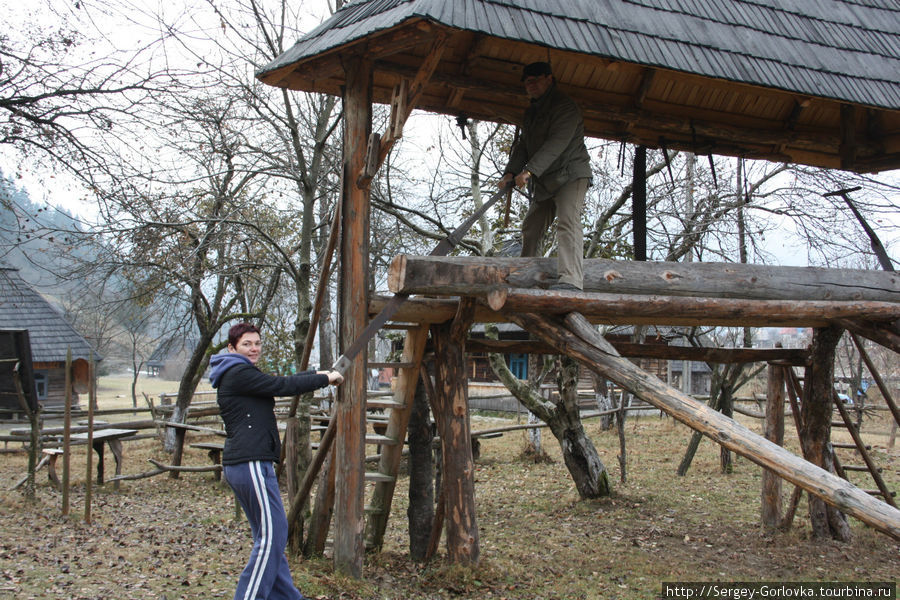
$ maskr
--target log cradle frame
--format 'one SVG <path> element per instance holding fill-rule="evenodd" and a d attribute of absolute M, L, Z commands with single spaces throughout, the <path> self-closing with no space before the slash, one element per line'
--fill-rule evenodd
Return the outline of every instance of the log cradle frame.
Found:
<path fill-rule="evenodd" d="M 413 108 L 516 124 L 526 104 L 518 82 L 522 63 L 549 59 L 561 85 L 584 107 L 587 134 L 636 144 L 634 191 L 637 232 L 645 193 L 645 147 L 679 149 L 871 172 L 900 167 L 900 59 L 887 50 L 900 35 L 877 26 L 897 18 L 890 10 L 856 7 L 828 25 L 844 35 L 833 44 L 826 29 L 804 25 L 824 22 L 841 6 L 838 0 L 810 15 L 764 7 L 760 26 L 725 15 L 695 12 L 720 8 L 669 9 L 612 1 L 605 11 L 595 9 L 601 3 L 561 0 L 543 12 L 531 2 L 373 0 L 349 3 L 256 75 L 271 86 L 343 96 L 344 113 L 343 185 L 335 225 L 340 233 L 339 311 L 341 352 L 351 345 L 387 300 L 373 297 L 361 282 L 369 281 L 369 183 L 397 141 Z M 391 291 L 439 297 L 412 297 L 394 317 L 395 326 L 409 329 L 386 437 L 395 441 L 381 453 L 379 474 L 366 475 L 366 356 L 358 355 L 349 366 L 327 433 L 313 462 L 324 466 L 312 523 L 333 523 L 335 569 L 360 577 L 366 545 L 380 547 L 394 486 L 387 473 L 396 469 L 429 331 L 437 358 L 430 400 L 443 445 L 443 481 L 454 488 L 443 493 L 447 547 L 450 560 L 472 564 L 479 557 L 464 359 L 471 323 L 511 320 L 530 332 L 545 349 L 573 357 L 705 435 L 827 503 L 900 540 L 900 511 L 829 472 L 796 456 L 636 368 L 600 336 L 594 323 L 813 326 L 818 333 L 842 328 L 900 351 L 900 283 L 895 273 L 700 263 L 682 264 L 587 261 L 585 293 L 545 291 L 555 272 L 552 259 L 473 259 L 400 256 L 391 267 Z M 391 114 L 385 132 L 372 133 L 372 102 L 390 104 Z M 806 362 L 806 355 L 759 351 L 733 359 Z M 376 491 L 368 510 L 365 506 L 366 480 L 375 480 Z M 289 515 L 297 515 L 304 499 L 295 497 Z M 322 542 L 325 533 L 311 525 L 310 536 Z M 810 400 L 830 406 L 830 394 Z M 818 30 L 817 39 L 806 39 L 806 31 Z"/>

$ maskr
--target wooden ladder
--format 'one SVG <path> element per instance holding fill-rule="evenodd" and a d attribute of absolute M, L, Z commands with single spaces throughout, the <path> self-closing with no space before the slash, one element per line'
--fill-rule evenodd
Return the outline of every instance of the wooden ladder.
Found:
<path fill-rule="evenodd" d="M 878 489 L 872 490 L 864 490 L 873 495 L 879 495 L 890 505 L 896 507 L 894 499 L 895 493 L 888 489 L 881 475 L 881 470 L 875 463 L 869 451 L 870 447 L 863 442 L 858 429 L 842 400 L 838 397 L 837 393 L 833 391 L 833 402 L 841 417 L 841 421 L 833 421 L 831 426 L 845 427 L 853 440 L 853 444 L 843 443 L 831 443 L 836 470 L 840 476 L 849 481 L 847 471 L 860 472 L 869 472 Z M 837 456 L 836 448 L 848 448 L 855 449 L 863 460 L 864 465 L 842 465 Z"/>
<path fill-rule="evenodd" d="M 391 367 L 397 369 L 394 395 L 390 398 L 371 398 L 367 400 L 367 408 L 384 410 L 388 417 L 382 433 L 366 434 L 366 443 L 378 446 L 381 452 L 371 458 L 378 460 L 376 471 L 366 471 L 365 480 L 373 484 L 369 502 L 365 508 L 366 517 L 365 544 L 367 550 L 381 549 L 390 511 L 408 425 L 413 406 L 414 397 L 428 333 L 428 325 L 414 325 L 402 328 L 408 328 L 400 361 L 396 363 L 378 363 L 378 367 Z"/>

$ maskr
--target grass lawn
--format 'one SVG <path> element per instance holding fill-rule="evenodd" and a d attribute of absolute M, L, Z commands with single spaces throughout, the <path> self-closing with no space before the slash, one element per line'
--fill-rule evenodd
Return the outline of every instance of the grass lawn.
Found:
<path fill-rule="evenodd" d="M 804 497 L 790 531 L 769 533 L 759 527 L 760 467 L 738 456 L 731 475 L 719 473 L 719 447 L 704 439 L 686 477 L 674 475 L 691 432 L 671 419 L 653 416 L 627 420 L 626 482 L 622 482 L 618 459 L 620 450 L 616 431 L 601 431 L 596 420 L 585 424 L 615 487 L 611 498 L 579 500 L 553 437 L 543 429 L 543 444 L 551 460 L 537 463 L 525 452 L 526 434 L 517 431 L 482 441 L 481 457 L 476 463 L 476 500 L 481 558 L 479 566 L 468 569 L 446 563 L 443 546 L 431 564 L 423 565 L 409 561 L 406 513 L 408 478 L 401 472 L 382 553 L 367 555 L 362 580 L 349 579 L 333 571 L 330 560 L 290 558 L 295 581 L 307 596 L 323 599 L 436 599 L 463 598 L 644 600 L 658 597 L 665 581 L 895 581 L 900 570 L 900 544 L 852 519 L 853 540 L 848 543 L 811 539 Z M 176 480 L 164 475 L 121 483 L 118 493 L 109 484 L 93 490 L 92 524 L 84 523 L 85 447 L 77 447 L 71 461 L 70 515 L 61 517 L 62 497 L 39 472 L 36 504 L 27 504 L 21 491 L 7 491 L 26 472 L 25 454 L 3 454 L 0 466 L 0 599 L 231 599 L 237 577 L 250 553 L 250 535 L 245 519 L 235 519 L 231 494 L 208 473 L 186 473 Z M 866 422 L 863 429 L 890 488 L 900 490 L 900 448 L 888 448 L 886 426 Z M 156 438 L 125 442 L 125 473 L 132 474 L 152 470 L 149 457 L 168 463 L 170 458 Z M 101 382 L 100 408 L 122 400 L 131 406 L 126 387 Z M 184 465 L 207 465 L 204 451 L 187 448 Z M 472 429 L 484 429 L 511 421 L 475 416 Z M 875 487 L 857 472 L 850 477 L 866 488 Z M 786 427 L 789 447 L 797 451 L 792 427 Z M 759 432 L 758 421 L 741 420 Z M 853 464 L 851 454 L 844 454 L 843 464 Z M 793 486 L 784 485 L 785 504 Z M 190 442 L 210 439 L 191 434 Z"/>

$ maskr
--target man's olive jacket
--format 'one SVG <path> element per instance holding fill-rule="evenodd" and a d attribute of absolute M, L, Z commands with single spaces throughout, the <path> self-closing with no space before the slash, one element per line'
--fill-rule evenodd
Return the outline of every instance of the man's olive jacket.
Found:
<path fill-rule="evenodd" d="M 559 89 L 554 83 L 542 97 L 532 101 L 525 114 L 519 139 L 512 151 L 505 172 L 516 175 L 526 168 L 532 174 L 534 181 L 534 199 L 541 200 L 553 196 L 561 186 L 576 179 L 591 177 L 590 158 L 584 142 L 584 125 L 581 112 L 576 103 Z"/>

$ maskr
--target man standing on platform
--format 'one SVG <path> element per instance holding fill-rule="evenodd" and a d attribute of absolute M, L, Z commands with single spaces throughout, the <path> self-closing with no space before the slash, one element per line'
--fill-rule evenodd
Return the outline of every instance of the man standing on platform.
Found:
<path fill-rule="evenodd" d="M 514 179 L 516 187 L 529 187 L 532 195 L 530 205 L 522 224 L 522 256 L 539 256 L 542 242 L 554 219 L 558 217 L 557 229 L 558 247 L 558 282 L 549 289 L 570 290 L 583 290 L 583 233 L 581 219 L 585 197 L 591 176 L 590 160 L 584 141 L 584 125 L 581 111 L 572 99 L 558 89 L 549 62 L 535 62 L 523 67 L 522 79 L 530 104 L 524 115 L 520 138 L 513 148 L 509 160 L 499 184 L 501 189 Z"/>

